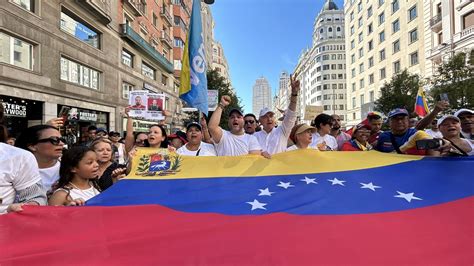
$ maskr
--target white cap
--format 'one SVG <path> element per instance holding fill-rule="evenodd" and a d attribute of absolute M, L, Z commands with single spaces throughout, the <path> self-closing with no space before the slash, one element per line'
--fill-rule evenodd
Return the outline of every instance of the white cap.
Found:
<path fill-rule="evenodd" d="M 438 128 L 446 119 L 452 119 L 458 121 L 456 122 L 460 122 L 460 120 L 457 116 L 451 115 L 446 115 L 444 116 L 439 119 L 438 119 L 437 124 Z"/>
<path fill-rule="evenodd" d="M 267 107 L 263 107 L 265 108 L 262 108 L 259 114 L 259 117 L 265 116 L 267 113 L 273 113 L 274 115 L 274 112 L 270 109 Z"/>
<path fill-rule="evenodd" d="M 454 116 L 459 117 L 460 114 L 463 113 L 468 112 L 466 113 L 474 114 L 474 111 L 469 109 L 464 109 L 466 108 L 462 109 L 461 109 L 455 112 L 454 115 Z"/>

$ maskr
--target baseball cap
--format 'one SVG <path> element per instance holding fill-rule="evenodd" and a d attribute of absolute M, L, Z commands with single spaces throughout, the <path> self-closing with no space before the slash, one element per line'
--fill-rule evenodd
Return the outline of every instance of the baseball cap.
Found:
<path fill-rule="evenodd" d="M 370 131 L 371 130 L 371 126 L 367 124 L 360 123 L 353 127 L 352 139 L 353 138 L 355 137 L 355 133 L 359 130 L 363 128 L 364 128 Z"/>
<path fill-rule="evenodd" d="M 96 134 L 103 133 L 105 133 L 107 135 L 108 134 L 106 130 L 102 128 L 98 128 L 96 131 Z"/>
<path fill-rule="evenodd" d="M 229 114 L 229 118 L 232 114 L 232 113 L 236 112 L 241 116 L 243 116 L 243 114 L 241 110 L 237 108 L 233 108 L 235 109 L 230 110 Z"/>
<path fill-rule="evenodd" d="M 407 110 L 402 108 L 396 108 L 389 112 L 388 117 L 389 118 L 391 118 L 395 116 L 401 115 L 408 116 L 409 114 Z"/>
<path fill-rule="evenodd" d="M 178 139 L 182 140 L 186 145 L 187 141 L 188 143 L 187 138 L 185 133 L 181 131 L 177 131 L 177 132 L 168 136 L 168 140 L 169 138 L 170 140 L 176 138 L 180 138 Z"/>
<path fill-rule="evenodd" d="M 460 122 L 460 120 L 457 116 L 453 115 L 446 115 L 444 116 L 439 119 L 438 120 L 437 122 L 438 128 L 445 120 L 450 119 L 457 120 L 455 121 Z"/>
<path fill-rule="evenodd" d="M 191 127 L 195 126 L 193 127 L 197 127 L 200 131 L 202 131 L 202 127 L 199 123 L 195 122 L 190 122 L 192 123 L 188 123 L 186 127 L 187 132 Z"/>
<path fill-rule="evenodd" d="M 460 114 L 465 113 L 470 113 L 471 115 L 474 114 L 474 111 L 469 109 L 464 108 L 462 109 L 461 109 L 455 112 L 454 115 L 454 116 L 459 117 Z"/>
<path fill-rule="evenodd" d="M 265 116 L 267 113 L 273 113 L 274 115 L 274 112 L 270 109 L 267 107 L 263 107 L 265 108 L 262 108 L 259 114 L 259 117 Z"/>
<path fill-rule="evenodd" d="M 294 126 L 290 134 L 290 139 L 294 142 L 296 142 L 296 140 L 295 136 L 304 132 L 309 129 L 311 129 L 311 132 L 314 133 L 315 133 L 317 129 L 315 127 L 307 125 L 308 124 L 301 124 Z"/>

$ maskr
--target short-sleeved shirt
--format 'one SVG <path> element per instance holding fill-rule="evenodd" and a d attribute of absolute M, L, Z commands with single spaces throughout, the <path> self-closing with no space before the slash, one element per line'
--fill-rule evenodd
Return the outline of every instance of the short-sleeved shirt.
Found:
<path fill-rule="evenodd" d="M 251 135 L 245 133 L 241 135 L 236 135 L 226 130 L 222 130 L 223 134 L 219 142 L 215 144 L 216 150 L 218 156 L 234 156 L 247 155 L 251 151 L 261 151 L 262 149 L 257 140 L 255 136 Z"/>
<path fill-rule="evenodd" d="M 403 135 L 394 135 L 389 131 L 386 131 L 380 134 L 379 138 L 377 143 L 376 150 L 387 153 L 396 152 L 391 140 L 391 138 L 392 134 L 394 138 L 395 144 L 399 147 L 400 147 L 408 141 L 411 136 L 415 134 L 417 130 L 413 128 L 409 128 Z M 414 148 L 413 148 L 408 149 L 405 153 L 407 154 L 418 155 L 425 155 L 427 151 L 421 150 L 417 150 L 415 146 Z"/>
<path fill-rule="evenodd" d="M 46 191 L 52 190 L 51 189 L 52 185 L 59 179 L 59 173 L 60 163 L 58 160 L 55 165 L 51 166 L 53 167 L 39 169 L 39 170 L 43 185 Z"/>
<path fill-rule="evenodd" d="M 334 151 L 338 150 L 338 144 L 336 139 L 332 136 L 328 134 L 327 134 L 322 137 L 321 136 L 318 132 L 312 134 L 312 143 L 309 145 L 312 147 L 317 147 L 317 145 L 323 143 L 324 141 L 329 148 Z"/>
<path fill-rule="evenodd" d="M 289 136 L 291 132 L 292 128 L 295 123 L 296 119 L 296 111 L 286 110 L 284 118 L 281 125 L 276 128 L 273 128 L 269 134 L 264 130 L 262 130 L 253 134 L 257 139 L 263 151 L 265 151 L 272 155 L 278 153 L 286 151 Z"/>
<path fill-rule="evenodd" d="M 342 145 L 343 147 L 344 143 L 350 140 L 351 140 L 351 135 L 348 134 L 342 131 L 340 131 L 338 135 L 335 137 L 338 145 L 338 150 L 342 150 Z"/>
<path fill-rule="evenodd" d="M 439 131 L 434 131 L 431 129 L 427 129 L 424 131 L 434 138 L 443 138 L 443 136 L 441 132 Z"/>
<path fill-rule="evenodd" d="M 32 153 L 12 146 L 4 143 L 0 143 L 0 196 L 1 202 L 0 213 L 6 211 L 6 207 L 14 202 L 16 195 L 16 191 L 25 189 L 41 181 L 41 180 L 36 159 Z"/>
<path fill-rule="evenodd" d="M 295 145 L 291 145 L 293 146 L 288 147 L 286 151 L 291 151 L 300 149 Z M 317 147 L 314 147 L 308 146 L 308 149 L 310 149 L 314 150 L 319 151 Z"/>
<path fill-rule="evenodd" d="M 201 141 L 199 148 L 195 151 L 192 151 L 187 148 L 187 144 L 178 149 L 177 152 L 178 154 L 188 156 L 217 156 L 217 154 L 214 146 L 210 144 Z M 198 152 L 199 150 L 199 154 L 197 154 Z"/>

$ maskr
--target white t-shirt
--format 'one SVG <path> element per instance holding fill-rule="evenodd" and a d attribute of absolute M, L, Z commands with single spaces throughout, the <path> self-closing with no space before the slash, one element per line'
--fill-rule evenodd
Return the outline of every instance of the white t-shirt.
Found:
<path fill-rule="evenodd" d="M 59 173 L 60 163 L 58 160 L 57 162 L 54 166 L 47 168 L 39 169 L 39 171 L 42 181 L 44 187 L 46 191 L 49 191 L 54 183 L 59 179 Z"/>
<path fill-rule="evenodd" d="M 86 201 L 94 197 L 95 196 L 100 194 L 100 193 L 95 187 L 91 185 L 91 187 L 87 189 L 85 189 L 73 188 L 69 190 L 69 197 L 70 196 L 72 200 L 82 199 L 85 201 Z M 60 191 L 65 191 L 67 194 L 68 190 L 67 190 L 63 188 L 60 188 L 55 191 L 55 192 Z"/>
<path fill-rule="evenodd" d="M 442 133 L 439 131 L 436 132 L 431 129 L 426 129 L 425 132 L 434 138 L 443 138 Z"/>
<path fill-rule="evenodd" d="M 188 149 L 187 148 L 187 144 L 182 146 L 182 147 L 177 150 L 177 153 L 181 155 L 190 156 L 217 156 L 217 154 L 214 146 L 212 145 L 201 141 L 201 143 L 199 147 L 196 151 L 191 151 Z M 200 152 L 198 153 L 200 154 L 196 155 L 198 151 Z"/>
<path fill-rule="evenodd" d="M 295 145 L 291 145 L 293 146 L 288 147 L 286 151 L 291 151 L 300 149 Z M 317 150 L 319 149 L 316 147 L 315 147 L 308 146 L 308 149 L 312 149 Z"/>
<path fill-rule="evenodd" d="M 328 146 L 334 151 L 338 150 L 338 145 L 337 141 L 334 137 L 329 134 L 325 134 L 322 138 L 318 132 L 312 134 L 312 142 L 310 145 L 310 147 L 317 147 L 318 144 L 325 142 L 327 146 Z"/>
<path fill-rule="evenodd" d="M 264 130 L 262 130 L 253 134 L 257 139 L 263 151 L 265 151 L 272 155 L 278 153 L 286 151 L 289 136 L 294 125 L 296 120 L 296 112 L 292 111 L 288 109 L 285 113 L 284 119 L 281 125 L 276 128 L 274 128 L 268 133 Z"/>
<path fill-rule="evenodd" d="M 0 200 L 1 198 L 0 214 L 5 213 L 8 206 L 14 202 L 16 195 L 16 191 L 25 189 L 41 181 L 41 180 L 36 159 L 32 153 L 12 146 L 4 143 L 0 143 Z"/>
<path fill-rule="evenodd" d="M 243 135 L 235 135 L 228 131 L 222 130 L 223 133 L 219 143 L 216 143 L 215 145 L 218 156 L 234 156 L 247 155 L 251 151 L 261 151 L 261 147 L 258 142 L 255 136 L 244 133 Z"/>

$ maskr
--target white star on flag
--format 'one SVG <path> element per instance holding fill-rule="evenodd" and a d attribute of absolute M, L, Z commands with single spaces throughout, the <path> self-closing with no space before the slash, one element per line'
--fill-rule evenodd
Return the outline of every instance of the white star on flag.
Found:
<path fill-rule="evenodd" d="M 369 189 L 373 191 L 375 191 L 375 189 L 380 188 L 382 187 L 375 185 L 371 182 L 367 184 L 363 183 L 359 183 L 363 186 L 360 188 L 364 188 Z"/>
<path fill-rule="evenodd" d="M 337 180 L 339 179 L 335 178 L 332 180 L 328 179 L 327 181 L 331 182 L 333 186 L 334 185 L 338 185 L 345 186 L 343 183 L 347 181 L 341 180 Z"/>
<path fill-rule="evenodd" d="M 260 193 L 258 196 L 272 196 L 270 195 L 276 192 L 273 192 L 269 191 L 269 188 L 264 188 L 266 189 L 259 189 Z"/>
<path fill-rule="evenodd" d="M 285 182 L 280 181 L 280 184 L 276 185 L 285 189 L 288 189 L 290 187 L 294 187 L 294 185 L 291 185 L 291 182 L 283 183 Z"/>
<path fill-rule="evenodd" d="M 251 205 L 252 207 L 252 211 L 257 209 L 261 209 L 265 210 L 267 209 L 263 206 L 267 205 L 266 203 L 262 203 L 255 199 L 254 200 L 253 202 L 245 202 Z"/>
<path fill-rule="evenodd" d="M 409 202 L 411 202 L 411 200 L 422 200 L 421 198 L 415 197 L 413 192 L 411 193 L 405 193 L 397 191 L 397 193 L 400 195 L 394 195 L 394 197 L 401 198 L 402 198 L 408 201 Z"/>
<path fill-rule="evenodd" d="M 315 178 L 309 178 L 305 176 L 305 177 L 304 179 L 300 179 L 300 181 L 305 182 L 307 183 L 305 184 L 311 184 L 309 183 L 317 184 L 317 181 L 316 183 Z"/>

